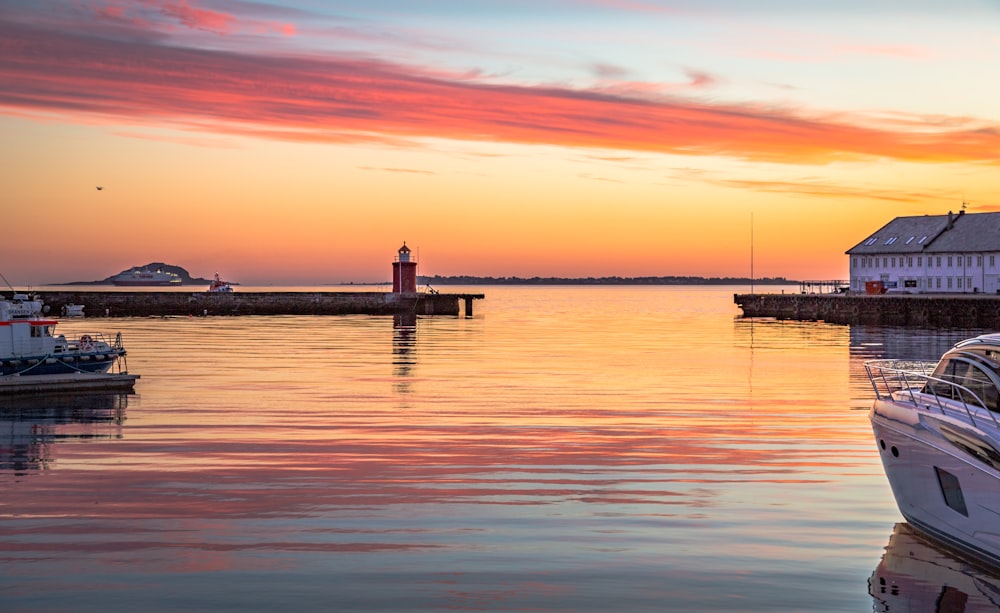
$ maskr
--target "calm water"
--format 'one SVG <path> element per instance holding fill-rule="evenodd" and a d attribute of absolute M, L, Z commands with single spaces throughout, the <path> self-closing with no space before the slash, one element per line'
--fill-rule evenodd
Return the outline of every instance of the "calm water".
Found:
<path fill-rule="evenodd" d="M 84 331 L 123 332 L 130 371 L 142 374 L 134 395 L 85 397 L 12 404 L 0 411 L 0 610 L 5 611 L 733 611 L 836 611 L 933 610 L 950 566 L 968 578 L 963 562 L 927 545 L 928 565 L 913 565 L 914 545 L 893 552 L 901 520 L 881 469 L 866 416 L 872 393 L 861 365 L 864 359 L 886 356 L 933 359 L 968 332 L 933 332 L 740 319 L 731 294 L 748 288 L 634 287 L 461 287 L 486 293 L 472 319 L 436 317 L 401 323 L 385 317 L 271 317 L 66 320 L 59 327 L 69 337 Z M 872 573 L 891 576 L 889 595 L 870 595 Z"/>

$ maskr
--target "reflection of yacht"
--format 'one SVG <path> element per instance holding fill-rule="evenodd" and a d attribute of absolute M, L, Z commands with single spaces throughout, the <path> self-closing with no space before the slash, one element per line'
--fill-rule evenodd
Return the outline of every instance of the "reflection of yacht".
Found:
<path fill-rule="evenodd" d="M 996 611 L 1000 608 L 1000 576 L 951 551 L 924 537 L 907 524 L 902 523 L 895 526 L 882 559 L 869 579 L 869 592 L 874 601 L 873 610 L 880 613 L 930 611 L 966 613 Z"/>
<path fill-rule="evenodd" d="M 869 414 L 885 471 L 900 511 L 910 524 L 950 545 L 1000 565 L 1000 384 L 1000 334 L 979 336 L 959 343 L 945 353 L 938 363 L 877 360 L 866 362 L 865 367 L 877 398 Z"/>

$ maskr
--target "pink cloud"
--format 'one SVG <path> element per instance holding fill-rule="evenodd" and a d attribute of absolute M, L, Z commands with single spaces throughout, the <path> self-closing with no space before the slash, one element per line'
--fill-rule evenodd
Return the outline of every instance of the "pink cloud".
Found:
<path fill-rule="evenodd" d="M 228 33 L 236 20 L 233 15 L 191 7 L 186 0 L 182 0 L 178 2 L 168 2 L 164 3 L 161 10 L 165 15 L 177 18 L 187 27 L 194 29 L 205 30 L 223 34 Z"/>
<path fill-rule="evenodd" d="M 242 31 L 261 33 L 274 32 L 288 37 L 297 33 L 293 23 L 260 20 L 204 8 L 193 4 L 188 0 L 142 0 L 127 2 L 120 0 L 105 0 L 103 4 L 91 6 L 93 14 L 106 23 L 130 25 L 150 31 L 175 29 L 178 24 L 186 29 L 215 33 L 221 35 L 227 35 Z"/>
<path fill-rule="evenodd" d="M 275 139 L 328 142 L 377 141 L 390 142 L 429 137 L 700 155 L 717 155 L 792 163 L 814 163 L 874 157 L 919 161 L 997 161 L 1000 148 L 1000 127 L 967 119 L 958 123 L 882 122 L 874 129 L 856 117 L 811 117 L 785 109 L 748 104 L 736 106 L 664 97 L 657 87 L 639 83 L 619 84 L 600 90 L 487 83 L 474 72 L 459 74 L 350 56 L 301 57 L 227 52 L 156 44 L 136 37 L 98 38 L 74 32 L 34 30 L 20 25 L 0 22 L 0 105 L 7 114 L 33 112 L 104 117 L 113 122 L 181 127 L 217 133 L 244 134 Z M 185 3 L 173 3 L 178 18 L 190 26 L 227 32 L 234 22 L 224 14 L 197 11 Z M 689 87 L 709 87 L 715 78 L 691 71 Z"/>

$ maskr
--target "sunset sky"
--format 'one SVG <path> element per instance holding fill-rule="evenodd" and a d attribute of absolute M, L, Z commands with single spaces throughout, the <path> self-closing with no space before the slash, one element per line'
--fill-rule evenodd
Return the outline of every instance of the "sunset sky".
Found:
<path fill-rule="evenodd" d="M 968 212 L 1000 211 L 1000 4 L 995 0 L 840 0 L 836 2 L 781 0 L 399 0 L 259 2 L 248 0 L 5 0 L 0 3 L 0 168 L 3 210 L 0 274 L 19 287 L 99 279 L 156 260 L 182 266 L 195 276 L 221 275 L 243 284 L 288 284 L 387 281 L 397 248 L 406 240 L 424 275 L 538 276 L 750 276 L 783 276 L 793 279 L 847 279 L 847 250 L 897 215 L 945 214 L 968 201 Z"/>

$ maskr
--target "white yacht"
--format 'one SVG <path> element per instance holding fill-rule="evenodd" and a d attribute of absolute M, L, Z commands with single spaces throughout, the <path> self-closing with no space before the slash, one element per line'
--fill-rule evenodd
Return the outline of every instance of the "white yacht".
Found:
<path fill-rule="evenodd" d="M 937 363 L 876 360 L 864 364 L 877 397 L 869 414 L 883 466 L 901 514 L 912 526 L 944 543 L 996 565 L 1000 565 L 1000 334 L 986 334 L 960 342 L 946 352 Z"/>

